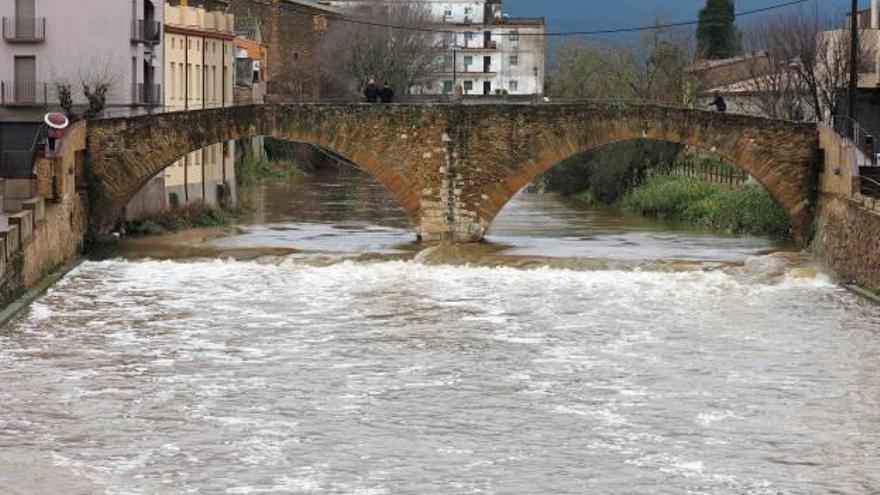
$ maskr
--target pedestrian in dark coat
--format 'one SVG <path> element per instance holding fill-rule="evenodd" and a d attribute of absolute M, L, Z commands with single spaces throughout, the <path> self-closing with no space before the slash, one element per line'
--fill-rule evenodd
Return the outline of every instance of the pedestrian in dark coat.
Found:
<path fill-rule="evenodd" d="M 389 103 L 393 102 L 394 96 L 394 91 L 390 86 L 388 82 L 385 82 L 382 88 L 379 92 L 379 97 L 382 103 Z"/>
<path fill-rule="evenodd" d="M 368 82 L 364 89 L 364 95 L 368 103 L 376 103 L 378 99 L 380 91 L 372 77 Z"/>
<path fill-rule="evenodd" d="M 718 112 L 724 113 L 727 109 L 727 104 L 720 92 L 716 91 L 714 94 L 714 99 L 708 106 L 715 106 Z"/>

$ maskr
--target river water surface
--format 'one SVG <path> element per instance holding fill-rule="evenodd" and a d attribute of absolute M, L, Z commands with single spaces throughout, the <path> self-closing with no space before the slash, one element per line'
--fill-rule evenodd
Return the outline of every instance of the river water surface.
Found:
<path fill-rule="evenodd" d="M 256 216 L 230 235 L 130 243 L 125 257 L 83 263 L 0 335 L 0 494 L 283 494 L 294 493 L 361 494 L 619 494 L 807 494 L 880 492 L 880 311 L 840 288 L 805 256 L 765 239 L 710 236 L 607 211 L 580 208 L 554 196 L 521 194 L 502 212 L 485 245 L 423 248 L 415 243 L 406 217 L 380 188 L 353 173 L 267 188 L 255 194 Z"/>

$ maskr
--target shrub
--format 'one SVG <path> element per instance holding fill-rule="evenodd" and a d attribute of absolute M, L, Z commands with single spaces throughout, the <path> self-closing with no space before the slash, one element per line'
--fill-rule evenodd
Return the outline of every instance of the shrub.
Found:
<path fill-rule="evenodd" d="M 780 236 L 788 235 L 790 227 L 788 217 L 768 191 L 762 187 L 750 185 L 734 189 L 725 189 L 709 182 L 683 178 L 651 178 L 617 202 L 622 207 L 645 215 L 689 222 L 704 228 L 735 234 L 746 234 Z"/>

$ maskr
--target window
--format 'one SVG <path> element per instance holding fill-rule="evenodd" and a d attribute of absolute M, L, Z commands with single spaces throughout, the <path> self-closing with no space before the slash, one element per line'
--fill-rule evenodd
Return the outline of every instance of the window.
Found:
<path fill-rule="evenodd" d="M 509 89 L 511 92 L 515 92 L 518 91 L 518 81 L 516 80 L 513 80 L 509 81 Z"/>
<path fill-rule="evenodd" d="M 176 48 L 176 39 L 172 37 L 171 42 L 171 48 L 174 49 Z"/>
<path fill-rule="evenodd" d="M 509 62 L 510 66 L 518 66 L 519 64 L 519 56 L 517 55 L 511 55 L 509 59 Z"/>
<path fill-rule="evenodd" d="M 464 56 L 464 64 L 465 66 L 469 66 L 473 64 L 473 56 L 469 55 L 465 55 L 467 56 Z"/>
<path fill-rule="evenodd" d="M 464 15 L 467 16 L 471 16 L 473 13 L 473 8 L 471 7 L 465 7 L 464 10 Z"/>
<path fill-rule="evenodd" d="M 465 81 L 463 86 L 465 91 L 469 91 L 473 90 L 473 81 Z"/>
<path fill-rule="evenodd" d="M 452 6 L 450 5 L 445 5 L 444 8 L 443 16 L 446 17 L 451 17 L 452 15 Z"/>
<path fill-rule="evenodd" d="M 33 103 L 37 102 L 36 60 L 35 56 L 14 56 L 13 101 L 17 103 Z"/>
<path fill-rule="evenodd" d="M 464 33 L 465 42 L 473 40 L 474 36 L 474 33 L 469 31 Z"/>
<path fill-rule="evenodd" d="M 444 80 L 443 83 L 443 93 L 446 94 L 453 92 L 454 87 L 453 85 L 453 81 L 451 80 Z"/>
<path fill-rule="evenodd" d="M 511 31 L 510 30 L 509 37 L 510 41 L 519 41 L 519 31 L 515 29 Z"/>
<path fill-rule="evenodd" d="M 171 89 L 170 87 L 171 92 L 170 97 L 172 99 L 176 99 L 177 95 L 176 96 L 177 90 L 176 85 L 177 81 L 176 76 L 176 65 L 173 61 L 170 64 L 170 71 Z"/>

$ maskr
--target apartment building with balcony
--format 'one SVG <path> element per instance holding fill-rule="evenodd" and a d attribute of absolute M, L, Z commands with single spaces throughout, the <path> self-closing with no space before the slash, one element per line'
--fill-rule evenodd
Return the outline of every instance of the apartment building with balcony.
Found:
<path fill-rule="evenodd" d="M 6 179 L 0 189 L 5 209 L 13 198 L 28 195 L 26 188 L 33 188 L 34 165 L 40 143 L 39 127 L 46 111 L 60 109 L 57 84 L 69 85 L 75 113 L 81 113 L 87 104 L 81 85 L 101 81 L 110 83 L 106 111 L 113 114 L 144 113 L 153 111 L 161 104 L 162 52 L 161 26 L 163 10 L 157 0 L 1 0 L 0 5 L 0 152 L 0 179 Z"/>
<path fill-rule="evenodd" d="M 234 16 L 228 12 L 228 2 L 221 0 L 166 0 L 163 6 L 164 89 L 163 100 L 165 111 L 190 111 L 234 105 L 235 47 Z M 126 209 L 126 216 L 130 221 L 147 214 L 196 202 L 215 205 L 234 195 L 234 176 L 235 141 L 216 143 L 187 154 L 153 178 L 132 200 Z"/>
<path fill-rule="evenodd" d="M 112 83 L 107 102 L 111 110 L 128 109 L 133 112 L 141 112 L 161 103 L 162 58 L 161 33 L 162 11 L 156 0 L 125 0 L 110 2 L 99 0 L 6 0 L 0 3 L 3 41 L 0 45 L 0 118 L 7 120 L 17 117 L 32 119 L 47 107 L 59 105 L 55 85 L 59 83 L 70 85 L 75 106 L 83 106 L 87 103 L 81 85 L 103 79 Z"/>
<path fill-rule="evenodd" d="M 411 88 L 412 92 L 431 95 L 452 94 L 455 86 L 461 86 L 465 95 L 478 96 L 502 95 L 531 96 L 544 94 L 546 21 L 541 17 L 511 17 L 504 14 L 501 0 L 324 0 L 326 4 L 351 15 L 381 17 L 390 6 L 406 2 L 422 6 L 428 13 L 438 31 L 437 40 L 445 45 L 446 51 L 431 82 L 425 88 Z"/>

